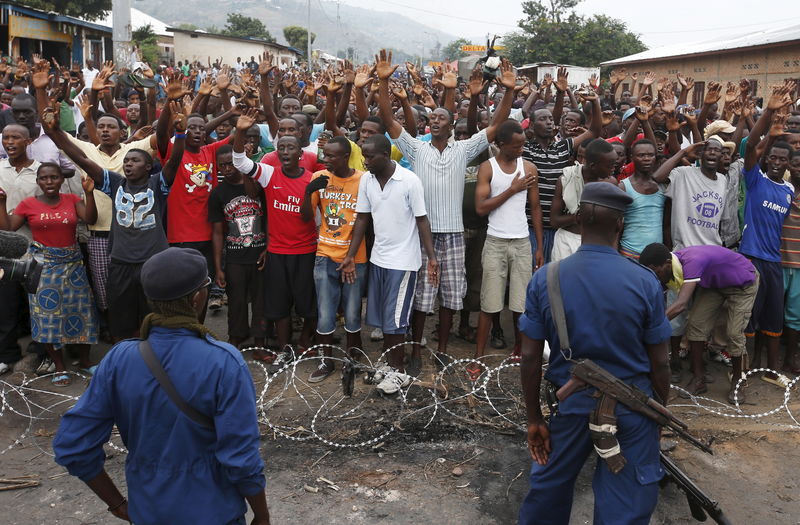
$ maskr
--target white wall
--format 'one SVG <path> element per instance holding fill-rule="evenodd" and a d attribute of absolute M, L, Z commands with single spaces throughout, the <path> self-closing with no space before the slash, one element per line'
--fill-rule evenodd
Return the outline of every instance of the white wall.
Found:
<path fill-rule="evenodd" d="M 289 65 L 294 64 L 294 54 L 290 52 L 259 42 L 236 41 L 202 34 L 194 33 L 198 37 L 192 38 L 192 34 L 174 32 L 174 62 L 198 61 L 205 66 L 210 56 L 212 64 L 217 58 L 222 57 L 222 62 L 232 66 L 240 56 L 243 63 L 249 61 L 251 56 L 255 56 L 257 61 L 260 54 L 267 51 L 273 54 L 275 65 L 289 61 Z"/>

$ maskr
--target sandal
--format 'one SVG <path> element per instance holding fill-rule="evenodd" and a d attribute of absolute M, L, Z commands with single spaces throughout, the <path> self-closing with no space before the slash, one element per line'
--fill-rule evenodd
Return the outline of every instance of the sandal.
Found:
<path fill-rule="evenodd" d="M 706 393 L 708 389 L 704 380 L 702 380 L 695 382 L 693 378 L 684 391 L 680 392 L 680 397 L 686 399 L 702 394 Z"/>
<path fill-rule="evenodd" d="M 98 368 L 99 365 L 93 365 L 87 368 L 81 368 L 80 371 L 90 376 L 93 376 L 96 372 Z"/>
<path fill-rule="evenodd" d="M 764 381 L 779 387 L 779 388 L 786 389 L 791 381 L 783 374 L 778 374 L 776 378 L 769 377 L 766 373 L 760 378 Z"/>
<path fill-rule="evenodd" d="M 466 368 L 467 375 L 469 380 L 474 382 L 478 380 L 482 373 L 482 370 L 479 364 L 473 363 Z"/>
<path fill-rule="evenodd" d="M 66 374 L 60 374 L 54 376 L 51 381 L 52 384 L 57 387 L 66 387 L 70 385 L 71 381 L 70 377 Z"/>

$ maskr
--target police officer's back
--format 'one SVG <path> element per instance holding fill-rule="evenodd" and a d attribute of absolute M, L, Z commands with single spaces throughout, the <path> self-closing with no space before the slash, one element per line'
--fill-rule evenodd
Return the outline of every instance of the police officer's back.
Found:
<path fill-rule="evenodd" d="M 575 479 L 589 454 L 594 450 L 589 427 L 589 414 L 598 405 L 592 389 L 581 390 L 562 402 L 546 426 L 538 404 L 544 339 L 551 349 L 549 368 L 545 377 L 558 389 L 569 380 L 571 363 L 565 358 L 589 358 L 619 378 L 665 400 L 669 389 L 668 342 L 671 331 L 665 315 L 662 291 L 655 273 L 617 254 L 617 241 L 623 225 L 623 211 L 632 198 L 610 183 L 588 183 L 582 194 L 578 220 L 582 230 L 582 245 L 578 252 L 559 263 L 559 279 L 572 355 L 562 356 L 547 289 L 547 265 L 535 273 L 528 288 L 525 312 L 519 321 L 523 336 L 522 378 L 528 414 L 528 442 L 534 462 L 531 473 L 531 489 L 520 510 L 520 524 L 565 524 L 569 522 Z M 659 463 L 658 428 L 652 420 L 616 405 L 616 437 L 626 462 L 621 471 L 614 475 L 604 461 L 599 461 L 593 484 L 595 495 L 595 523 L 648 523 L 657 500 L 658 480 L 664 475 Z"/>

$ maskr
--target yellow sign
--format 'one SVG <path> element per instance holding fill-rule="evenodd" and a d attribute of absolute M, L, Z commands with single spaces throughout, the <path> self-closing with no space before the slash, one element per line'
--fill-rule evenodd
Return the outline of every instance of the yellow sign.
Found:
<path fill-rule="evenodd" d="M 68 34 L 58 31 L 56 24 L 48 21 L 11 14 L 8 18 L 8 30 L 9 38 L 17 37 L 49 41 L 64 42 L 62 43 L 72 44 L 72 36 Z"/>
<path fill-rule="evenodd" d="M 429 61 L 428 64 L 429 67 L 438 67 L 442 65 L 442 62 L 440 61 Z"/>
<path fill-rule="evenodd" d="M 487 50 L 487 46 L 483 45 L 462 45 L 461 50 L 465 52 L 484 52 Z M 505 50 L 505 46 L 497 45 L 493 48 L 498 51 Z"/>

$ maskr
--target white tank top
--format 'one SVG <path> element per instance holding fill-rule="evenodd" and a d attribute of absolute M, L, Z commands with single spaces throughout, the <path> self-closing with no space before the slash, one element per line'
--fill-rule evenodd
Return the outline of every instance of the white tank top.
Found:
<path fill-rule="evenodd" d="M 487 233 L 495 237 L 507 239 L 517 239 L 529 237 L 527 220 L 525 212 L 528 191 L 519 191 L 500 206 L 489 213 Z M 490 197 L 494 197 L 506 191 L 515 177 L 524 177 L 523 159 L 520 157 L 517 161 L 516 170 L 510 174 L 503 172 L 495 158 L 490 158 L 490 164 L 492 168 L 491 188 Z"/>

